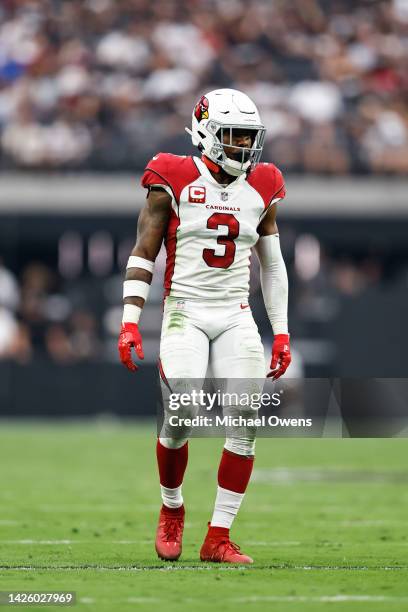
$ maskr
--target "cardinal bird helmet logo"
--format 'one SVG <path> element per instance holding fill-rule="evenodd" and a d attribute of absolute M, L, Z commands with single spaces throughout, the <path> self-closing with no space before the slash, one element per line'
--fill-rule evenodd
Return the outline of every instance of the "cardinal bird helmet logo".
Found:
<path fill-rule="evenodd" d="M 204 96 L 202 96 L 196 105 L 194 110 L 194 114 L 196 118 L 199 122 L 203 119 L 208 119 L 209 115 L 208 113 L 209 103 L 208 99 Z"/>

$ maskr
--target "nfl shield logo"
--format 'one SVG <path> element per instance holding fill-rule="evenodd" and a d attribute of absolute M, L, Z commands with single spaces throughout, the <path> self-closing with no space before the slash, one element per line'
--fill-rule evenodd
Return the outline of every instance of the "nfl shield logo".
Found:
<path fill-rule="evenodd" d="M 221 192 L 221 200 L 224 202 L 228 200 L 228 193 L 226 192 Z"/>

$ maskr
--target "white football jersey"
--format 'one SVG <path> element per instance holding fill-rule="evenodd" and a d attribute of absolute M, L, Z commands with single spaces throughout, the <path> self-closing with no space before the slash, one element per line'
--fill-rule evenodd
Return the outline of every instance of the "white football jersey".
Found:
<path fill-rule="evenodd" d="M 148 164 L 142 178 L 142 185 L 147 188 L 154 185 L 164 187 L 172 197 L 172 212 L 165 241 L 167 256 L 164 286 L 166 295 L 183 298 L 215 299 L 220 300 L 232 298 L 246 300 L 249 292 L 249 272 L 251 249 L 258 240 L 257 227 L 270 206 L 286 196 L 282 173 L 271 163 L 259 164 L 251 172 L 242 175 L 228 185 L 221 185 L 215 180 L 206 164 L 197 157 L 178 156 L 160 152 Z"/>

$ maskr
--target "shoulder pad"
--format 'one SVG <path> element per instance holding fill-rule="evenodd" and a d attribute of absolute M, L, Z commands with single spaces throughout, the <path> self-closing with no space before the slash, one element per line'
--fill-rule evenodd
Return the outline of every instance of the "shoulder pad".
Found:
<path fill-rule="evenodd" d="M 280 200 L 284 198 L 286 194 L 284 179 L 280 170 L 273 163 L 259 163 L 249 174 L 247 178 L 248 183 L 260 194 L 263 199 L 265 208 L 266 208 L 275 200 Z"/>
<path fill-rule="evenodd" d="M 175 199 L 178 203 L 181 192 L 185 186 L 194 181 L 200 174 L 192 158 L 187 156 L 180 156 L 167 153 L 157 153 L 149 162 L 146 167 L 143 175 L 141 181 L 142 186 L 147 188 L 150 185 L 162 184 L 170 187 Z"/>

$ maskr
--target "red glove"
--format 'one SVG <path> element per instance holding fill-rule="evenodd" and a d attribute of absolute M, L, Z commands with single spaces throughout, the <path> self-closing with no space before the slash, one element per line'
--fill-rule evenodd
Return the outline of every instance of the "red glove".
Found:
<path fill-rule="evenodd" d="M 289 342 L 289 334 L 279 334 L 274 337 L 274 341 L 272 349 L 272 358 L 270 366 L 271 370 L 267 377 L 272 377 L 274 381 L 279 378 L 286 370 L 291 362 L 291 358 Z"/>
<path fill-rule="evenodd" d="M 134 346 L 137 355 L 140 359 L 144 359 L 144 355 L 142 345 L 142 340 L 137 323 L 124 322 L 122 324 L 118 342 L 118 348 L 121 362 L 131 371 L 136 371 L 138 367 L 132 360 L 132 354 L 131 350 Z"/>

